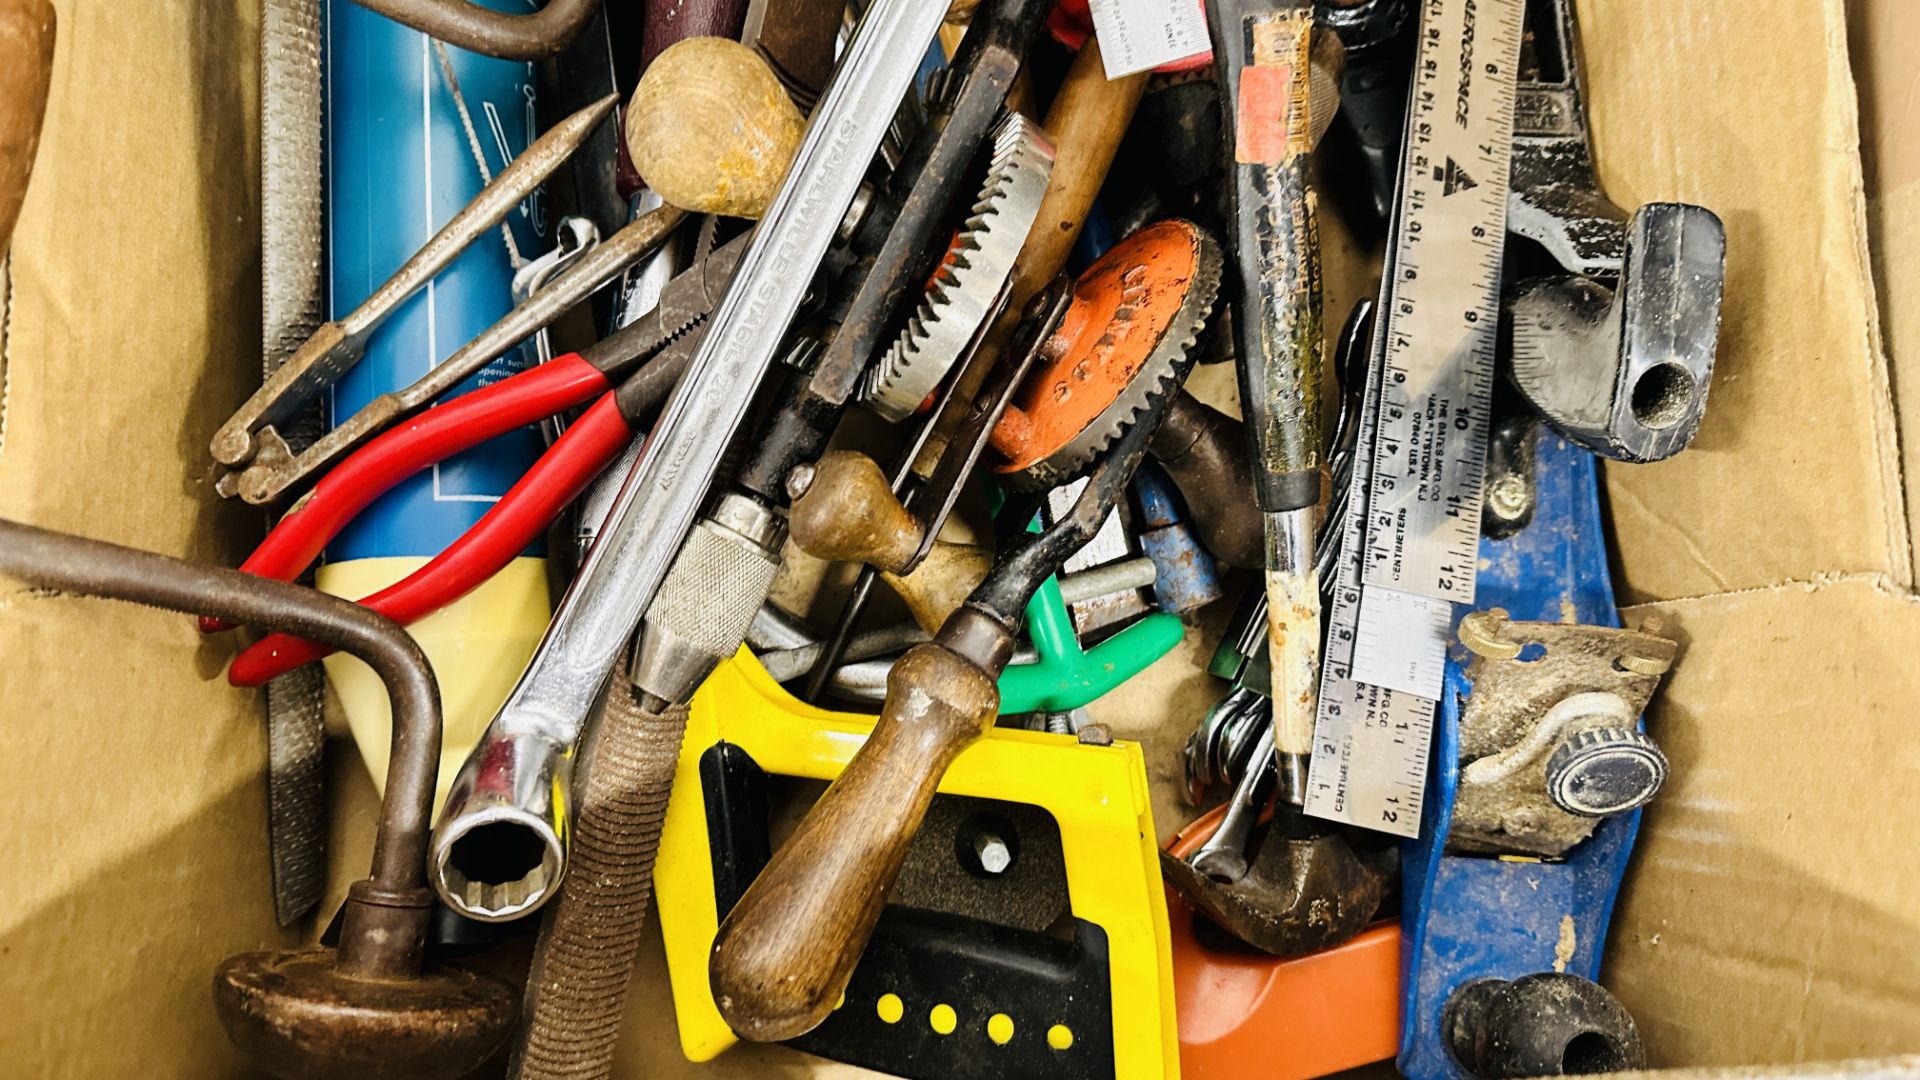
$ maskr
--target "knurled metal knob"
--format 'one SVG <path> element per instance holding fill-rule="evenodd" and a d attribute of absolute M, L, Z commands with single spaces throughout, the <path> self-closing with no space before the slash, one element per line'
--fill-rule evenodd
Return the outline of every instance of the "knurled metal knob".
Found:
<path fill-rule="evenodd" d="M 1582 730 L 1556 747 L 1546 766 L 1548 792 L 1554 803 L 1568 813 L 1600 818 L 1643 806 L 1655 796 L 1668 776 L 1669 764 L 1664 754 L 1649 736 L 1636 729 L 1605 726 Z"/>

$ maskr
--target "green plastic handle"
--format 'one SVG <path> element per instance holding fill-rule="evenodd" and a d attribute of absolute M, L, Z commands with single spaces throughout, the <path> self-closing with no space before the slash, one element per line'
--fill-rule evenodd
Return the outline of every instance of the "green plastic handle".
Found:
<path fill-rule="evenodd" d="M 1056 577 L 1048 577 L 1025 609 L 1029 634 L 1041 659 L 1034 663 L 1009 666 L 999 679 L 1001 713 L 1066 712 L 1086 705 L 1114 689 L 1162 657 L 1183 639 L 1184 625 L 1176 615 L 1153 612 L 1090 650 L 1081 649 Z"/>

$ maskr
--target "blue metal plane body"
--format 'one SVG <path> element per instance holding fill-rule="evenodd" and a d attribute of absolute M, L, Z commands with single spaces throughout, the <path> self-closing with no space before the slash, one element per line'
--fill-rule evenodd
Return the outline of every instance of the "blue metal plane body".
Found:
<path fill-rule="evenodd" d="M 1481 978 L 1511 979 L 1534 972 L 1558 970 L 1596 980 L 1612 910 L 1639 825 L 1639 811 L 1606 819 L 1562 861 L 1550 862 L 1447 854 L 1445 848 L 1456 788 L 1460 717 L 1473 688 L 1465 675 L 1466 653 L 1457 645 L 1448 662 L 1444 693 L 1437 714 L 1422 834 L 1402 847 L 1404 1013 L 1398 1067 L 1410 1080 L 1464 1080 L 1468 1076 L 1448 1051 L 1440 1026 L 1445 1005 L 1455 988 Z M 1608 565 L 1594 457 L 1542 428 L 1536 436 L 1536 508 L 1530 524 L 1505 541 L 1482 538 L 1474 609 L 1505 608 L 1515 621 L 1571 621 L 1589 625 L 1620 626 Z"/>

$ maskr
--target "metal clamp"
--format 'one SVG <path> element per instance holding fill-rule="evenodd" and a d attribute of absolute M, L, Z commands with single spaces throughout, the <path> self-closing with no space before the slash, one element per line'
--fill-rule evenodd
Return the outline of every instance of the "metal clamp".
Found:
<path fill-rule="evenodd" d="M 1637 631 L 1597 626 L 1509 622 L 1503 610 L 1471 612 L 1460 622 L 1459 639 L 1474 658 L 1467 674 L 1474 687 L 1460 720 L 1460 774 L 1448 842 L 1449 851 L 1558 857 L 1589 836 L 1600 819 L 1641 806 L 1657 793 L 1668 772 L 1664 754 L 1639 728 L 1638 717 L 1678 653 L 1677 643 L 1659 634 L 1660 621 L 1650 617 Z"/>
<path fill-rule="evenodd" d="M 1711 210 L 1681 203 L 1648 203 L 1630 216 L 1603 194 L 1595 170 L 1577 56 L 1577 34 L 1570 0 L 1533 0 L 1551 10 L 1534 22 L 1532 75 L 1519 81 L 1508 205 L 1508 231 L 1538 242 L 1567 275 L 1524 284 L 1508 302 L 1513 319 L 1513 380 L 1547 423 L 1563 436 L 1602 456 L 1638 463 L 1671 457 L 1690 444 L 1704 413 L 1717 343 L 1725 259 L 1724 227 Z"/>

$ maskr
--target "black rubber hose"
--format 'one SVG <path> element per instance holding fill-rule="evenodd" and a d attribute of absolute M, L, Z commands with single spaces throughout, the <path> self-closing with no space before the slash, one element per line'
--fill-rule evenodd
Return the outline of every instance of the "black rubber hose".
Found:
<path fill-rule="evenodd" d="M 422 649 L 396 622 L 356 604 L 300 586 L 0 519 L 0 571 L 30 584 L 88 596 L 125 601 L 299 635 L 358 657 L 373 669 L 388 690 L 394 723 L 385 797 L 375 842 L 371 879 L 384 890 L 424 889 L 426 848 L 441 739 L 441 714 L 437 684 Z"/>

